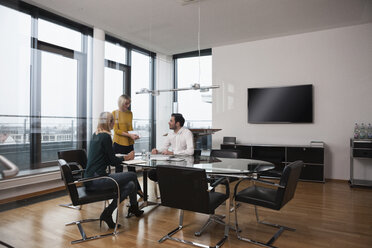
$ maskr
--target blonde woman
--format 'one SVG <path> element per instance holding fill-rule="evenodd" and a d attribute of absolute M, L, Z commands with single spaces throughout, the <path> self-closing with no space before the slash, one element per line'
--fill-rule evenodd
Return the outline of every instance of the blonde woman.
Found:
<path fill-rule="evenodd" d="M 111 131 L 115 125 L 114 116 L 109 112 L 104 112 L 100 114 L 97 129 L 93 135 L 90 144 L 87 167 L 85 171 L 85 177 L 103 176 L 106 175 L 116 180 L 120 188 L 120 202 L 124 200 L 129 195 L 131 205 L 128 211 L 138 217 L 142 215 L 143 211 L 139 210 L 136 196 L 137 188 L 136 184 L 137 180 L 136 174 L 132 172 L 116 173 L 108 175 L 107 168 L 111 165 L 117 167 L 121 166 L 122 160 L 132 160 L 134 157 L 134 152 L 129 153 L 128 155 L 120 158 L 116 157 L 112 147 Z M 112 180 L 106 179 L 101 179 L 85 183 L 86 189 L 90 191 L 104 191 L 116 189 L 116 186 Z M 100 222 L 104 221 L 110 228 L 114 228 L 115 224 L 112 218 L 112 214 L 119 204 L 115 198 L 109 206 L 105 208 L 100 217 Z"/>
<path fill-rule="evenodd" d="M 115 119 L 113 145 L 114 153 L 127 154 L 135 150 L 133 146 L 135 140 L 139 139 L 139 136 L 135 134 L 129 133 L 129 131 L 133 131 L 132 123 L 133 119 L 133 114 L 129 109 L 131 102 L 131 97 L 123 93 L 118 99 L 118 109 L 112 112 Z M 143 198 L 143 193 L 141 190 L 141 186 L 137 181 L 138 194 Z M 127 166 L 128 171 L 136 172 L 135 167 L 131 166 Z M 124 168 L 120 167 L 116 167 L 116 172 L 122 172 Z"/>

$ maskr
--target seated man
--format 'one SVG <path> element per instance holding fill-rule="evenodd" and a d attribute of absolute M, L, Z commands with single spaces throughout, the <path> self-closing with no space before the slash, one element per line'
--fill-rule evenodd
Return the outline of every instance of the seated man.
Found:
<path fill-rule="evenodd" d="M 169 132 L 166 138 L 166 142 L 159 152 L 155 147 L 152 151 L 152 154 L 156 154 L 160 153 L 166 155 L 193 155 L 194 151 L 193 136 L 191 131 L 183 127 L 185 120 L 181 114 L 177 113 L 173 113 L 169 122 L 169 128 L 174 131 Z M 170 146 L 172 149 L 172 151 L 169 151 Z"/>
<path fill-rule="evenodd" d="M 160 153 L 166 155 L 193 155 L 194 153 L 193 136 L 190 130 L 183 127 L 185 120 L 182 114 L 177 113 L 173 113 L 169 122 L 169 127 L 172 131 L 167 134 L 165 143 L 161 150 L 157 150 L 155 147 L 152 151 L 152 154 L 158 154 Z M 149 171 L 148 177 L 153 181 L 157 181 L 156 173 L 155 169 Z M 172 151 L 169 150 L 171 147 Z"/>

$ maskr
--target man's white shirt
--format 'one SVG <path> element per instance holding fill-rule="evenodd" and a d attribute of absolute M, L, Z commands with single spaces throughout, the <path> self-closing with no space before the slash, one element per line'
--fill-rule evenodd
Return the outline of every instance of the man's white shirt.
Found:
<path fill-rule="evenodd" d="M 166 138 L 165 144 L 164 145 L 160 151 L 161 152 L 168 150 L 170 146 L 171 147 L 174 154 L 177 155 L 193 155 L 194 151 L 193 137 L 192 132 L 188 129 L 187 129 L 183 127 L 176 133 L 173 131 L 169 132 Z"/>

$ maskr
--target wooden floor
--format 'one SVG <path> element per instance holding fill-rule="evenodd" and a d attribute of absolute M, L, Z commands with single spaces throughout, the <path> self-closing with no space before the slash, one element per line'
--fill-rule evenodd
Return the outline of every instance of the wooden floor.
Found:
<path fill-rule="evenodd" d="M 70 202 L 68 195 L 57 198 L 6 211 L 0 213 L 0 240 L 14 247 L 76 247 L 149 247 L 153 248 L 160 247 L 193 247 L 168 240 L 162 243 L 158 243 L 159 238 L 178 226 L 178 210 L 162 207 L 147 207 L 142 218 L 133 217 L 128 219 L 124 217 L 127 209 L 123 204 L 119 207 L 121 215 L 119 221 L 122 225 L 120 232 L 117 236 L 71 245 L 71 241 L 80 238 L 77 226 L 65 226 L 64 223 L 84 218 L 97 218 L 102 210 L 103 203 L 85 205 L 81 211 L 61 207 L 57 204 Z M 324 184 L 320 183 L 300 182 L 293 200 L 280 211 L 274 211 L 258 208 L 264 220 L 296 228 L 295 232 L 285 231 L 274 244 L 279 247 L 368 247 L 372 247 L 372 189 L 355 188 L 351 189 L 346 182 L 331 181 Z M 214 223 L 200 238 L 196 237 L 192 234 L 209 218 L 205 215 L 186 212 L 184 220 L 185 230 L 177 234 L 176 237 L 181 237 L 198 242 L 214 245 L 223 235 L 223 226 Z M 253 207 L 245 204 L 238 209 L 239 223 L 242 229 L 242 235 L 255 239 L 266 241 L 277 229 L 261 225 L 255 223 Z M 230 231 L 229 238 L 223 247 L 259 247 L 237 240 L 234 231 Z M 83 224 L 88 235 L 109 230 L 104 224 L 100 230 L 99 222 Z M 224 207 L 220 206 L 216 213 L 224 214 Z M 230 214 L 233 222 L 234 214 Z M 150 189 L 150 194 L 154 191 Z"/>

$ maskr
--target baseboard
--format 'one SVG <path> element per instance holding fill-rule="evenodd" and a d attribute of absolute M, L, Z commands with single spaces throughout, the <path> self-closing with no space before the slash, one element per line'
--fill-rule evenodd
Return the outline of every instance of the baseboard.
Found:
<path fill-rule="evenodd" d="M 30 198 L 47 194 L 55 192 L 62 191 L 66 189 L 65 186 L 61 186 L 61 187 L 52 188 L 52 189 L 43 190 L 27 194 L 21 195 L 0 200 L 0 204 L 3 204 L 18 201 Z"/>
<path fill-rule="evenodd" d="M 344 183 L 348 183 L 348 180 L 342 179 L 330 179 L 326 178 L 325 181 L 326 182 L 333 182 Z"/>

